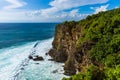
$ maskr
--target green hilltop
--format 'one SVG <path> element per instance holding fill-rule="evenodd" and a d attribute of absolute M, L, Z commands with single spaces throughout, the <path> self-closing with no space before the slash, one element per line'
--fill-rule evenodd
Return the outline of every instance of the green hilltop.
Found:
<path fill-rule="evenodd" d="M 76 27 L 72 27 L 72 30 L 76 31 L 76 30 L 80 29 L 80 30 L 82 34 L 78 41 L 77 42 L 76 47 L 79 52 L 82 48 L 82 45 L 86 42 L 91 42 L 95 44 L 91 45 L 91 49 L 87 50 L 86 49 L 86 53 L 90 56 L 88 56 L 90 59 L 92 63 L 92 64 L 87 67 L 83 67 L 86 69 L 82 72 L 77 73 L 79 74 L 74 75 L 71 77 L 67 79 L 65 78 L 62 79 L 65 80 L 120 80 L 120 8 L 116 9 L 104 12 L 100 12 L 99 14 L 94 14 L 96 15 L 89 16 L 85 19 L 78 22 L 70 21 L 72 22 L 66 22 L 62 23 L 65 25 L 68 24 L 73 26 L 74 23 Z"/>

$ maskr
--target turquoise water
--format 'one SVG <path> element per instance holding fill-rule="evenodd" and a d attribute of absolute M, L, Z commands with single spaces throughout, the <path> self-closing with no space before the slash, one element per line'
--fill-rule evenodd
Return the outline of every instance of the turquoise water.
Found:
<path fill-rule="evenodd" d="M 13 24 L 0 24 L 0 80 L 58 80 L 62 79 L 63 75 L 63 64 L 61 63 L 57 63 L 53 61 L 51 61 L 47 60 L 51 58 L 50 56 L 46 56 L 45 53 L 49 51 L 49 50 L 52 46 L 52 44 L 54 33 L 55 25 L 58 23 L 38 23 L 40 24 L 34 23 L 26 23 L 20 24 L 17 23 Z M 28 58 L 29 55 L 36 56 L 34 55 L 39 55 L 43 57 L 44 59 L 44 61 L 40 61 L 36 62 L 33 61 Z"/>
<path fill-rule="evenodd" d="M 6 24 L 8 23 L 4 23 L 2 24 L 1 22 L 0 27 L 0 48 L 8 47 L 19 44 L 36 41 L 37 40 L 43 40 L 53 37 L 54 33 L 54 30 L 57 23 L 10 23 Z"/>

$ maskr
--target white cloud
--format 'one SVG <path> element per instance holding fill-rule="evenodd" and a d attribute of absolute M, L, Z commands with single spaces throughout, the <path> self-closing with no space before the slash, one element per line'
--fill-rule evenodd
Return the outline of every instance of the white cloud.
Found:
<path fill-rule="evenodd" d="M 42 22 L 47 21 L 43 18 L 41 18 L 36 16 L 34 17 L 26 16 L 26 13 L 29 11 L 21 11 L 17 12 L 12 10 L 10 11 L 3 11 L 1 12 L 0 10 L 0 22 L 35 22 L 44 21 Z"/>
<path fill-rule="evenodd" d="M 104 3 L 108 1 L 109 0 L 54 0 L 48 4 L 52 7 L 45 9 L 41 10 L 41 14 L 44 14 L 46 15 L 49 14 L 47 15 L 51 14 L 56 13 L 60 11 L 69 9 L 78 7 L 87 5 L 96 4 Z"/>
<path fill-rule="evenodd" d="M 42 18 L 47 21 L 50 22 L 59 22 L 67 20 L 79 20 L 84 18 L 89 14 L 83 14 L 79 13 L 79 9 L 74 9 L 70 11 L 68 11 L 64 12 L 66 11 L 56 12 L 52 12 L 48 14 L 42 12 L 41 10 L 37 11 L 31 11 L 26 13 L 27 16 L 32 17 Z"/>
<path fill-rule="evenodd" d="M 54 0 L 48 4 L 52 7 L 46 9 L 38 10 L 34 11 L 30 13 L 27 14 L 31 16 L 36 16 L 45 18 L 48 19 L 46 18 L 53 20 L 54 19 L 55 20 L 56 19 L 57 21 L 57 17 L 59 20 L 69 20 L 74 19 L 75 20 L 79 20 L 83 18 L 89 14 L 80 14 L 80 13 L 79 9 L 74 9 L 70 11 L 66 12 L 63 10 L 67 10 L 72 8 L 76 8 L 82 6 L 94 4 L 98 4 L 107 2 L 109 0 Z"/>
<path fill-rule="evenodd" d="M 87 5 L 94 4 L 98 4 L 107 2 L 109 0 L 53 0 L 52 3 L 51 1 L 49 5 L 53 7 L 55 7 L 60 10 L 62 10 L 76 7 Z"/>
<path fill-rule="evenodd" d="M 74 17 L 79 15 L 79 10 L 77 9 L 73 9 L 75 10 L 70 11 L 69 16 Z"/>
<path fill-rule="evenodd" d="M 98 4 L 104 3 L 108 1 L 109 0 L 52 0 L 49 4 L 51 7 L 44 9 L 32 11 L 18 11 L 17 9 L 17 11 L 14 9 L 18 8 L 23 7 L 26 3 L 19 0 L 5 0 L 10 3 L 11 3 L 11 5 L 5 6 L 4 9 L 8 9 L 4 11 L 6 12 L 4 12 L 0 13 L 0 22 L 3 21 L 19 21 L 26 22 L 24 21 L 33 22 L 58 22 L 68 20 L 79 20 L 84 18 L 89 14 L 85 13 L 87 14 L 81 14 L 79 9 L 78 8 L 78 7 L 87 5 Z M 12 11 L 11 12 L 7 11 L 8 10 Z M 70 11 L 65 11 L 65 10 L 69 10 Z"/>
<path fill-rule="evenodd" d="M 119 8 L 119 6 L 116 6 L 115 9 Z"/>
<path fill-rule="evenodd" d="M 96 14 L 102 11 L 107 11 L 107 9 L 109 5 L 108 3 L 107 5 L 105 5 L 98 7 L 91 7 L 91 9 L 95 10 L 94 14 Z"/>
<path fill-rule="evenodd" d="M 25 5 L 26 5 L 26 3 L 22 1 L 16 0 L 4 0 L 9 3 L 11 4 L 6 6 L 2 9 L 8 10 L 11 9 L 19 8 Z"/>

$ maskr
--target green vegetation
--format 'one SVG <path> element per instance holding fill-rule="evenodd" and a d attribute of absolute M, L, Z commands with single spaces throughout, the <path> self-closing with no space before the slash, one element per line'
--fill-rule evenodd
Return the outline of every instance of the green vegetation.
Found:
<path fill-rule="evenodd" d="M 87 70 L 83 73 L 79 73 L 75 75 L 70 77 L 71 78 L 66 79 L 68 78 L 63 78 L 63 80 L 104 80 L 102 79 L 106 76 L 105 75 L 102 70 L 101 70 L 97 67 L 93 65 L 89 66 L 88 68 L 85 69 Z"/>
<path fill-rule="evenodd" d="M 96 15 L 89 16 L 85 19 L 78 22 L 66 22 L 62 24 L 66 24 L 72 28 L 73 28 L 72 30 L 76 31 L 80 31 L 82 34 L 78 41 L 77 42 L 76 46 L 79 50 L 81 47 L 82 44 L 83 46 L 84 42 L 86 42 L 90 41 L 95 43 L 95 45 L 89 50 L 90 56 L 90 58 L 93 63 L 92 65 L 87 68 L 85 72 L 81 72 L 67 79 L 68 78 L 63 78 L 63 80 L 120 80 L 120 8 L 116 9 L 104 12 L 100 12 L 99 14 L 94 14 Z M 95 61 L 100 63 L 100 64 L 104 65 L 103 68 L 101 68 L 98 66 L 94 65 L 94 63 Z"/>
<path fill-rule="evenodd" d="M 57 48 L 58 51 L 60 49 L 60 45 L 58 45 Z"/>
<path fill-rule="evenodd" d="M 86 69 L 85 73 L 81 73 L 81 72 L 77 74 L 72 76 L 69 78 L 63 78 L 63 80 L 120 80 L 120 65 L 117 65 L 117 66 L 113 68 L 110 68 L 106 67 L 108 68 L 105 67 L 104 69 L 100 69 L 100 68 L 93 65 L 90 65 L 92 66 L 88 66 L 90 67 Z"/>

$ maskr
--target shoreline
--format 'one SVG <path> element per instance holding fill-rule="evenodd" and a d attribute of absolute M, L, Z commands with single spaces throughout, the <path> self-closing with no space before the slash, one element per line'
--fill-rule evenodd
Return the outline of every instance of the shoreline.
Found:
<path fill-rule="evenodd" d="M 52 66 L 53 67 L 52 69 L 50 68 L 48 69 L 44 67 L 41 67 L 42 70 L 42 68 L 46 71 L 50 69 L 49 75 L 48 76 L 52 75 L 56 75 L 60 77 L 57 78 L 60 80 L 64 77 L 66 76 L 63 74 L 63 63 L 59 63 L 54 61 L 50 61 L 51 57 L 48 55 L 46 55 L 46 51 L 47 53 L 50 49 L 50 48 L 49 44 L 50 45 L 52 44 L 49 42 L 52 42 L 53 38 L 49 38 L 51 39 L 44 40 L 39 42 L 40 41 L 34 42 L 34 46 L 33 44 L 31 50 L 29 50 L 29 55 L 27 56 L 26 57 L 23 61 L 22 59 L 22 62 L 19 64 L 17 66 L 13 71 L 11 75 L 10 73 L 11 77 L 10 75 L 10 80 L 20 80 L 20 79 L 21 74 L 23 78 L 24 77 L 26 77 L 26 76 L 22 74 L 25 74 L 27 73 L 25 72 L 28 67 L 29 69 L 29 66 L 34 65 L 33 67 L 36 66 L 36 67 L 38 66 L 42 66 L 39 64 L 42 64 L 47 67 L 48 65 L 48 67 Z M 41 56 L 45 59 L 42 61 L 34 61 L 31 59 L 29 59 L 29 56 L 35 56 L 37 55 Z M 45 45 L 46 43 L 46 47 L 47 48 L 43 47 L 44 43 Z M 34 72 L 34 70 L 32 71 L 33 73 L 33 74 L 37 72 L 38 71 Z M 10 50 L 15 48 L 12 48 L 14 47 L 10 48 Z M 43 48 L 42 50 L 41 45 Z M 32 67 L 30 67 L 31 69 L 33 68 Z M 52 79 L 54 80 L 58 79 L 56 78 L 57 79 Z M 39 78 L 40 76 L 37 77 Z M 35 79 L 36 80 L 37 80 L 37 78 Z M 47 47 L 48 47 L 49 47 L 48 49 Z"/>

